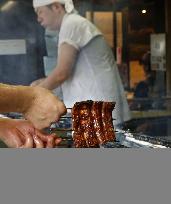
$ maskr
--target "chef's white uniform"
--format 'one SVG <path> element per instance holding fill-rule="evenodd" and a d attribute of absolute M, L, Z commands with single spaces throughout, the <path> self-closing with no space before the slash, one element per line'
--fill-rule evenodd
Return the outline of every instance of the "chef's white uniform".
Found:
<path fill-rule="evenodd" d="M 125 95 L 123 87 L 116 64 L 114 58 L 113 54 L 109 46 L 104 39 L 104 38 L 100 31 L 90 22 L 86 19 L 76 14 L 66 14 L 63 19 L 59 34 L 58 49 L 58 53 L 60 50 L 60 45 L 65 42 L 75 47 L 79 52 L 76 63 L 73 67 L 72 74 L 69 79 L 65 81 L 62 85 L 63 99 L 65 104 L 68 108 L 73 107 L 74 103 L 78 101 L 89 100 L 93 100 L 116 101 L 116 108 L 113 113 L 113 117 L 116 118 L 115 124 L 121 123 L 130 119 L 130 114 L 128 104 Z"/>

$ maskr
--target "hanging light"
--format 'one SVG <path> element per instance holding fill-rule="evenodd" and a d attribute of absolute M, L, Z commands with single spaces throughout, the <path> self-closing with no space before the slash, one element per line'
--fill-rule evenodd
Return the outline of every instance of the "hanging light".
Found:
<path fill-rule="evenodd" d="M 145 10 L 144 8 L 141 12 L 143 13 L 141 14 L 146 14 L 147 12 L 146 8 Z"/>

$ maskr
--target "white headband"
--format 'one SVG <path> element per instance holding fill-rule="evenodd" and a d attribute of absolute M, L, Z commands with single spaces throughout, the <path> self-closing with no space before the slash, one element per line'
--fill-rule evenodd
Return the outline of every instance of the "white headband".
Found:
<path fill-rule="evenodd" d="M 61 4 L 65 5 L 65 9 L 67 13 L 71 13 L 74 9 L 74 5 L 72 0 L 33 0 L 33 7 L 35 8 L 43 6 L 46 6 L 51 4 L 55 2 L 57 2 Z"/>

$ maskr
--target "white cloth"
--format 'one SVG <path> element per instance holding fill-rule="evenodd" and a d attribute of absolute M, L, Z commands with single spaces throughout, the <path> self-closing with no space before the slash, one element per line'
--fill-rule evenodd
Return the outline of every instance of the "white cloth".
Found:
<path fill-rule="evenodd" d="M 9 118 L 7 116 L 0 114 L 0 118 Z"/>
<path fill-rule="evenodd" d="M 86 45 L 95 37 L 102 34 L 91 22 L 84 18 L 79 15 L 75 14 L 66 14 L 63 19 L 61 27 L 59 34 L 59 38 L 58 43 L 59 41 L 58 47 L 58 49 L 63 42 L 66 42 L 70 44 L 79 50 L 83 48 Z"/>
<path fill-rule="evenodd" d="M 43 6 L 46 6 L 51 4 L 55 2 L 57 2 L 61 4 L 65 5 L 65 9 L 67 13 L 71 13 L 74 9 L 74 5 L 72 0 L 33 0 L 33 7 L 35 8 Z"/>
<path fill-rule="evenodd" d="M 130 114 L 128 104 L 125 95 L 123 87 L 116 64 L 114 59 L 113 54 L 110 48 L 107 44 L 102 35 L 93 24 L 86 19 L 76 14 L 66 14 L 64 17 L 59 34 L 59 38 L 58 53 L 61 44 L 65 42 L 70 44 L 80 51 L 79 52 L 75 66 L 73 68 L 73 73 L 69 79 L 62 84 L 63 97 L 65 105 L 69 108 L 73 107 L 74 103 L 78 101 L 89 100 L 116 101 L 116 108 L 113 113 L 113 117 L 116 118 L 115 124 L 121 123 L 130 119 Z"/>

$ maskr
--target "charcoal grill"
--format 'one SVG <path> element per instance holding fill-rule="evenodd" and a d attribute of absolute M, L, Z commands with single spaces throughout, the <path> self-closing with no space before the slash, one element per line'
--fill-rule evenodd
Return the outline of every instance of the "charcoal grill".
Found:
<path fill-rule="evenodd" d="M 135 133 L 118 129 L 115 130 L 116 137 L 116 141 L 106 143 L 105 145 L 101 145 L 100 148 L 171 148 L 171 141 L 166 138 L 158 137 L 152 137 L 147 135 Z M 59 147 L 70 148 L 74 147 L 73 146 L 72 133 L 72 128 L 71 130 L 72 125 L 71 118 L 71 114 L 69 111 L 65 116 L 61 117 L 60 121 L 57 123 L 53 123 L 49 129 L 48 127 L 45 131 L 48 133 L 55 133 L 62 138 L 62 141 Z M 8 113 L 5 115 L 11 118 L 20 119 L 21 119 L 23 115 L 16 113 Z"/>
<path fill-rule="evenodd" d="M 171 148 L 171 142 L 170 140 L 158 137 L 152 137 L 147 135 L 135 133 L 133 133 L 129 131 L 125 131 L 120 129 L 116 129 L 115 132 L 116 137 L 116 141 L 106 143 L 105 145 L 101 145 L 100 148 Z M 63 133 L 61 137 L 63 137 L 63 146 L 66 147 L 73 147 L 72 132 L 72 128 L 71 130 L 72 124 L 71 119 L 71 115 L 69 112 L 66 116 L 62 117 L 58 123 L 54 123 L 48 131 L 49 133 L 54 132 L 58 135 L 60 136 L 59 133 L 61 134 L 61 132 Z"/>

